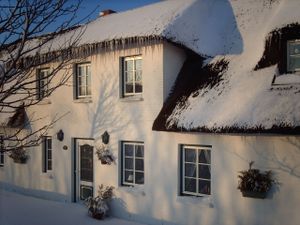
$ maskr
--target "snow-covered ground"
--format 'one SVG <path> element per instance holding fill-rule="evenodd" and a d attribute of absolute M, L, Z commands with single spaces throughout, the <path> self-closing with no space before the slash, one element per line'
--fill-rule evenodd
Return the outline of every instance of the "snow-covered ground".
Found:
<path fill-rule="evenodd" d="M 104 220 L 99 221 L 88 216 L 86 207 L 80 204 L 72 203 L 65 203 L 46 200 L 22 195 L 12 192 L 5 191 L 0 188 L 0 225 L 97 225 L 101 224 L 104 225 L 142 225 L 142 224 L 109 217 Z"/>

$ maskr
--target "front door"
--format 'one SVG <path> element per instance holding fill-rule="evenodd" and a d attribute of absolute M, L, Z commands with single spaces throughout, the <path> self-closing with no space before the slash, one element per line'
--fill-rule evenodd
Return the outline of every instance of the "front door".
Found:
<path fill-rule="evenodd" d="M 78 157 L 77 164 L 77 189 L 77 201 L 82 201 L 91 196 L 93 196 L 93 185 L 94 181 L 93 164 L 93 155 L 94 157 L 93 149 L 93 145 L 91 140 L 78 140 L 77 145 L 77 159 Z"/>

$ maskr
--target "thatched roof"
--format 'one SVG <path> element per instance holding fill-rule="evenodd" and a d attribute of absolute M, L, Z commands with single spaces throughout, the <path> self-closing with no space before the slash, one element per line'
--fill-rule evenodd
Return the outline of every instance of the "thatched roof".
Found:
<path fill-rule="evenodd" d="M 214 55 L 205 59 L 188 56 L 180 72 L 170 95 L 154 123 L 153 129 L 160 131 L 184 131 L 222 133 L 271 133 L 300 134 L 300 76 L 286 73 L 286 41 L 292 39 L 300 39 L 300 16 L 298 12 L 300 1 L 278 1 L 256 0 L 250 1 L 234 0 L 228 1 L 231 5 L 234 16 L 236 33 L 241 33 L 241 38 L 231 38 L 231 30 L 227 30 L 228 35 L 224 34 L 222 28 L 219 33 L 225 41 L 209 48 L 217 48 L 223 43 L 223 49 L 227 49 L 228 38 L 237 46 L 242 46 L 242 51 L 230 54 Z M 218 8 L 219 1 L 215 1 L 220 14 L 229 8 Z M 212 68 L 219 68 L 221 61 L 221 71 Z M 206 21 L 202 21 L 210 24 L 210 17 Z M 202 30 L 204 34 L 208 32 Z"/>

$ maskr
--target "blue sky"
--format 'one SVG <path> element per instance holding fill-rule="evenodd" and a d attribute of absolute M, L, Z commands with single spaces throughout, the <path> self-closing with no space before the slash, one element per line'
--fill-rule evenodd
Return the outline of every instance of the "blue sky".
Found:
<path fill-rule="evenodd" d="M 79 17 L 82 17 L 81 18 L 90 13 L 93 12 L 90 19 L 94 19 L 98 16 L 99 12 L 106 9 L 110 9 L 114 10 L 118 12 L 143 6 L 149 4 L 161 1 L 159 0 L 83 0 L 81 6 L 79 10 Z M 95 10 L 95 12 L 92 11 Z"/>

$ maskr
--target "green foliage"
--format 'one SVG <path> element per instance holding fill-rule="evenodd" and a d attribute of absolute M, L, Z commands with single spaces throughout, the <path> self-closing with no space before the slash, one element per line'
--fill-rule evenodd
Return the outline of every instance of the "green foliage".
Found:
<path fill-rule="evenodd" d="M 267 192 L 271 189 L 272 185 L 276 182 L 274 178 L 273 179 L 273 175 L 272 171 L 268 171 L 262 172 L 260 170 L 251 168 L 254 162 L 252 160 L 249 165 L 249 169 L 244 171 L 239 171 L 240 175 L 238 175 L 239 180 L 238 189 L 242 191 L 250 191 L 263 193 Z"/>

